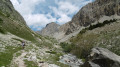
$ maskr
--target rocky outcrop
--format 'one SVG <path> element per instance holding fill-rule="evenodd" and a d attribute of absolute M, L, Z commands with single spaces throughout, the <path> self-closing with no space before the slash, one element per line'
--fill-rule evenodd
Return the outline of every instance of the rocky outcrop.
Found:
<path fill-rule="evenodd" d="M 107 49 L 96 47 L 98 48 L 93 48 L 92 51 L 89 56 L 87 60 L 82 67 L 120 67 L 120 56 L 117 55 L 113 53 Z"/>
<path fill-rule="evenodd" d="M 120 16 L 120 7 L 119 9 L 120 5 L 120 1 L 118 0 L 96 0 L 92 3 L 90 3 L 82 8 L 77 14 L 73 17 L 72 22 L 80 25 L 81 26 L 86 26 L 90 25 L 90 24 L 95 22 L 96 21 L 97 21 L 104 16 L 110 16 L 115 15 L 115 14 Z"/>
<path fill-rule="evenodd" d="M 53 22 L 48 24 L 47 24 L 45 28 L 43 28 L 39 33 L 38 31 L 39 34 L 46 35 L 53 36 L 55 32 L 58 32 L 59 30 L 60 25 L 57 24 Z"/>
<path fill-rule="evenodd" d="M 120 0 L 96 0 L 93 2 L 88 4 L 82 8 L 81 8 L 79 12 L 75 15 L 74 16 L 71 21 L 67 23 L 60 26 L 59 31 L 55 32 L 54 31 L 54 35 L 57 35 L 57 38 L 56 36 L 52 36 L 58 39 L 64 38 L 66 36 L 77 31 L 83 27 L 89 26 L 90 24 L 95 23 L 102 22 L 106 20 L 116 19 L 120 19 Z M 61 34 L 61 31 L 63 35 L 61 35 L 59 34 Z M 45 32 L 41 33 L 43 34 L 44 33 L 45 35 Z M 60 35 L 60 37 L 62 38 L 59 38 L 59 35 Z M 75 35 L 70 35 L 73 36 Z"/>

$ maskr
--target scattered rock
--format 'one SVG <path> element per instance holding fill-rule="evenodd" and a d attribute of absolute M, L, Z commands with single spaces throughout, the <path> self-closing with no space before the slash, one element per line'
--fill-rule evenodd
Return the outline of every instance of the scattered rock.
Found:
<path fill-rule="evenodd" d="M 68 54 L 66 55 L 61 56 L 59 62 L 60 62 L 64 64 L 66 64 L 72 67 L 78 67 L 84 63 L 80 60 L 82 59 L 75 58 L 77 57 L 71 54 Z"/>

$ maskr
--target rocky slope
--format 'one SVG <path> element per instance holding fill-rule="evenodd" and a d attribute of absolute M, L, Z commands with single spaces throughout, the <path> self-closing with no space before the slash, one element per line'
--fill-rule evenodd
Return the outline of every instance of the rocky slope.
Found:
<path fill-rule="evenodd" d="M 83 58 L 87 57 L 90 51 L 90 49 L 92 49 L 94 47 L 99 47 L 97 46 L 101 47 L 106 48 L 115 53 L 118 55 L 120 55 L 120 50 L 119 52 L 120 48 L 120 44 L 119 46 L 120 42 L 120 29 L 119 24 L 120 26 L 120 20 L 118 20 L 111 23 L 107 24 L 101 26 L 101 24 L 88 28 L 82 30 L 77 36 L 73 37 L 70 39 L 71 43 L 74 43 L 75 44 L 75 48 L 72 49 L 71 52 L 79 57 L 83 57 L 81 58 L 85 57 Z M 109 22 L 111 21 L 106 21 Z"/>
<path fill-rule="evenodd" d="M 86 27 L 94 23 L 102 22 L 106 20 L 117 19 L 119 19 L 120 17 L 119 18 L 120 12 L 120 7 L 119 9 L 120 5 L 120 1 L 118 0 L 96 0 L 92 3 L 90 3 L 85 6 L 82 8 L 81 8 L 79 12 L 75 15 L 74 16 L 71 21 L 67 23 L 62 25 L 61 27 L 60 25 L 59 31 L 55 32 L 54 31 L 54 36 L 52 37 L 55 37 L 57 39 L 64 39 L 64 37 L 68 38 L 66 40 L 70 38 L 72 36 L 73 36 L 75 35 L 70 33 L 74 33 L 78 31 L 83 27 Z M 40 33 L 42 34 L 46 33 L 46 31 L 45 33 L 43 29 L 42 31 L 44 33 Z M 68 35 L 70 34 L 72 35 L 68 37 L 67 35 Z M 48 31 L 47 28 L 46 30 Z"/>
<path fill-rule="evenodd" d="M 62 51 L 61 53 L 61 48 L 57 47 L 56 46 L 58 45 L 53 45 L 54 43 L 45 38 L 41 39 L 40 43 L 38 44 L 32 42 L 19 37 L 14 35 L 10 33 L 5 35 L 0 33 L 0 67 L 68 67 L 68 66 L 63 64 L 57 61 L 59 61 L 59 55 L 60 57 L 63 53 Z M 23 49 L 21 45 L 21 41 L 25 41 L 26 47 L 25 45 L 25 49 Z"/>
<path fill-rule="evenodd" d="M 14 8 L 11 2 L 9 1 L 11 0 L 0 0 L 0 31 L 1 33 L 5 33 L 9 32 L 13 34 L 28 40 L 32 40 L 30 41 L 35 40 L 34 35 L 32 34 L 36 34 L 34 32 L 30 30 L 26 24 L 26 23 L 23 18 Z"/>

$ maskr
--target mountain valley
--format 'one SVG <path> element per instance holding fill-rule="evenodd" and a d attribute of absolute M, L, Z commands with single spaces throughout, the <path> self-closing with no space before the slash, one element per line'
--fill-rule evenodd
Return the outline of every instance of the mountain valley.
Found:
<path fill-rule="evenodd" d="M 45 28 L 44 28 L 40 31 L 35 32 L 30 29 L 27 25 L 24 19 L 14 8 L 10 0 L 0 0 L 0 67 L 120 67 L 120 16 L 120 1 L 118 0 L 96 0 L 93 2 L 88 4 L 81 8 L 79 12 L 75 15 L 74 16 L 71 21 L 66 23 L 67 24 L 60 25 L 54 22 L 47 24 Z M 25 42 L 25 47 L 21 46 L 22 43 Z"/>

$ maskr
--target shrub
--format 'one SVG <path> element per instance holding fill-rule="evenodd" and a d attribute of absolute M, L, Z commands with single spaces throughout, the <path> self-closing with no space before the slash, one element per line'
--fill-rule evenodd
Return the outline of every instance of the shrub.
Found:
<path fill-rule="evenodd" d="M 4 22 L 3 21 L 0 17 L 0 24 Z"/>
<path fill-rule="evenodd" d="M 5 34 L 6 34 L 6 32 L 1 26 L 0 28 L 0 33 Z"/>
<path fill-rule="evenodd" d="M 65 52 L 70 53 L 68 52 L 72 52 L 71 51 L 74 47 L 75 45 L 74 44 L 70 44 L 63 42 L 61 42 L 60 45 L 62 47 L 64 51 Z"/>
<path fill-rule="evenodd" d="M 87 28 L 83 29 L 80 31 L 80 34 L 86 33 L 85 32 L 89 29 Z"/>
<path fill-rule="evenodd" d="M 46 53 L 55 54 L 57 53 L 54 51 L 46 51 Z"/>
<path fill-rule="evenodd" d="M 72 53 L 78 57 L 79 58 L 86 58 L 89 54 L 91 50 L 93 47 L 93 45 L 88 45 L 90 46 L 86 45 L 81 46 L 83 45 L 78 45 L 80 46 L 76 46 L 72 51 Z"/>

